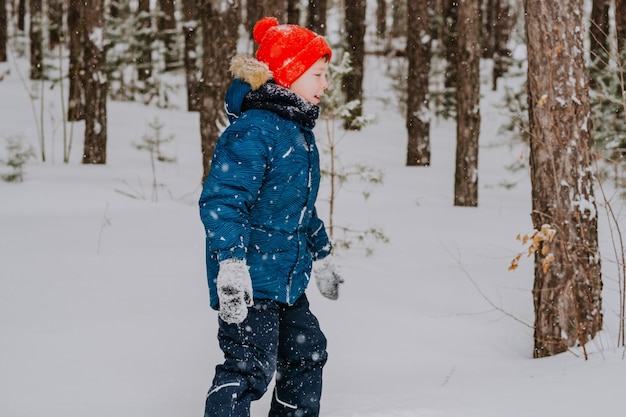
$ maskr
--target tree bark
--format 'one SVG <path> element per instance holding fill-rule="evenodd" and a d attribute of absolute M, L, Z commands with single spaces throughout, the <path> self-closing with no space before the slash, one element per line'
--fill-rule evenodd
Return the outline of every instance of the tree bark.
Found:
<path fill-rule="evenodd" d="M 106 164 L 107 126 L 107 110 L 106 106 L 108 87 L 105 69 L 104 30 L 104 0 L 85 0 L 83 40 L 84 50 L 83 56 L 84 62 L 85 114 L 85 135 L 83 156 L 82 163 L 87 164 Z"/>
<path fill-rule="evenodd" d="M 43 42 L 42 11 L 42 0 L 30 0 L 29 6 L 30 8 L 30 26 L 29 30 L 30 40 L 30 80 L 40 80 L 44 79 L 43 60 Z"/>
<path fill-rule="evenodd" d="M 406 55 L 408 60 L 407 99 L 407 113 L 406 124 L 408 135 L 407 160 L 406 165 L 411 166 L 429 166 L 431 153 L 429 131 L 430 121 L 428 91 L 431 54 L 431 43 L 428 13 L 428 1 L 420 0 L 408 0 L 408 8 L 407 18 L 408 22 Z"/>
<path fill-rule="evenodd" d="M 73 121 L 84 120 L 84 88 L 83 84 L 84 80 L 81 74 L 83 66 L 82 43 L 82 35 L 84 27 L 81 23 L 81 17 L 84 10 L 84 0 L 70 0 L 68 6 L 67 23 L 69 38 L 69 69 L 68 73 L 69 83 L 68 108 L 67 121 Z"/>
<path fill-rule="evenodd" d="M 534 357 L 538 358 L 557 354 L 579 344 L 583 347 L 602 327 L 601 269 L 597 229 L 597 210 L 593 191 L 594 173 L 588 120 L 590 113 L 588 76 L 584 54 L 584 31 L 576 30 L 583 27 L 583 0 L 524 0 L 528 55 L 528 93 L 530 136 L 530 160 L 532 187 L 532 219 L 535 230 L 548 229 L 556 231 L 553 239 L 543 241 L 535 254 L 535 279 L 533 291 L 535 316 Z"/>
<path fill-rule="evenodd" d="M 201 86 L 202 103 L 200 113 L 201 148 L 203 163 L 203 170 L 202 183 L 208 174 L 216 143 L 222 129 L 227 123 L 223 100 L 225 92 L 231 80 L 229 69 L 231 59 L 235 55 L 238 37 L 239 15 L 239 2 L 235 0 L 223 4 L 229 7 L 222 7 L 221 0 L 202 0 L 202 5 L 200 11 L 203 35 L 203 60 Z"/>
<path fill-rule="evenodd" d="M 344 124 L 344 128 L 350 130 L 357 130 L 360 128 L 351 123 L 352 119 L 362 116 L 363 87 L 362 87 L 364 72 L 365 46 L 364 40 L 366 25 L 365 21 L 367 0 L 345 0 L 345 33 L 347 46 L 347 50 L 350 54 L 350 65 L 352 69 L 343 79 L 344 88 L 347 102 L 358 100 L 360 104 L 352 109 L 350 117 Z"/>
<path fill-rule="evenodd" d="M 479 40 L 480 34 L 480 17 L 478 7 L 478 0 L 467 0 L 459 2 L 458 9 L 457 34 L 462 32 L 463 36 L 458 36 L 458 59 L 457 74 L 463 77 L 463 82 L 458 84 L 456 90 L 457 112 L 457 138 L 455 183 L 454 206 L 478 206 L 478 161 L 480 124 L 481 120 L 479 107 L 480 101 L 480 63 L 481 49 Z"/>
<path fill-rule="evenodd" d="M 187 95 L 187 105 L 188 111 L 200 111 L 200 100 L 198 74 L 199 70 L 197 63 L 197 57 L 198 53 L 197 48 L 198 15 L 196 5 L 196 0 L 183 0 L 183 33 L 185 42 L 184 53 L 184 59 L 186 79 Z"/>

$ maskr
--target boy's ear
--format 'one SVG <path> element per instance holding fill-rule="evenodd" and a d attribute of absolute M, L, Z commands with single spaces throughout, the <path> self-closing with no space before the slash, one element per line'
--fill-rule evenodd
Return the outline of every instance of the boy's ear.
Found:
<path fill-rule="evenodd" d="M 255 90 L 268 81 L 274 76 L 266 64 L 250 56 L 244 55 L 236 55 L 231 59 L 230 72 L 235 78 L 239 78 L 251 85 L 252 89 Z"/>

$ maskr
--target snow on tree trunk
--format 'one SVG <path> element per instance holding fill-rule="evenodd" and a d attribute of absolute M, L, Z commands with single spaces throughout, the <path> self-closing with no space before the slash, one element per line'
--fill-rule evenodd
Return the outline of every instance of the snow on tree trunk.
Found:
<path fill-rule="evenodd" d="M 208 174 L 217 139 L 227 122 L 224 106 L 224 95 L 231 80 L 229 70 L 230 62 L 236 51 L 238 37 L 239 17 L 239 1 L 222 2 L 218 0 L 203 0 L 199 12 L 202 20 L 203 58 L 201 91 L 200 127 L 203 164 L 203 172 L 202 183 Z"/>
<path fill-rule="evenodd" d="M 466 0 L 458 4 L 457 32 L 464 35 L 457 38 L 457 75 L 462 82 L 458 83 L 456 90 L 457 112 L 457 136 L 454 205 L 474 207 L 478 205 L 478 160 L 480 124 L 481 120 L 479 108 L 480 98 L 480 61 L 481 51 L 479 39 L 480 35 L 480 18 L 478 6 L 478 0 Z"/>
<path fill-rule="evenodd" d="M 535 230 L 553 230 L 553 240 L 544 240 L 535 255 L 535 279 L 533 291 L 535 318 L 534 357 L 544 357 L 557 354 L 579 344 L 583 347 L 602 328 L 601 269 L 598 246 L 597 215 L 593 189 L 594 173 L 590 144 L 589 119 L 590 115 L 588 74 L 585 66 L 584 45 L 583 0 L 525 0 L 526 26 L 528 54 L 528 93 L 531 146 L 530 160 L 532 187 L 532 219 Z"/>
<path fill-rule="evenodd" d="M 107 124 L 106 102 L 108 89 L 108 84 L 105 71 L 104 29 L 104 0 L 88 0 L 85 2 L 84 19 L 83 42 L 84 51 L 83 55 L 85 107 L 85 135 L 83 157 L 83 164 L 106 164 Z"/>
<path fill-rule="evenodd" d="M 407 161 L 407 166 L 429 166 L 431 154 L 429 131 L 430 124 L 428 94 L 431 53 L 431 41 L 428 14 L 428 4 L 422 0 L 408 0 L 408 19 L 406 52 L 408 63 L 407 98 L 407 113 L 406 124 L 408 136 Z"/>

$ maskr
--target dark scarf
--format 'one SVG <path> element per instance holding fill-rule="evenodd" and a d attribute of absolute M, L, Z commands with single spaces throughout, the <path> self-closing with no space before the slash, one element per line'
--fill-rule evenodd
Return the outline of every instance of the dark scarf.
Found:
<path fill-rule="evenodd" d="M 243 102 L 241 110 L 257 109 L 268 110 L 277 114 L 286 119 L 298 122 L 304 126 L 310 128 L 314 128 L 316 120 L 319 116 L 319 107 L 305 100 L 293 92 L 270 81 L 264 84 L 256 90 L 249 91 L 246 95 Z"/>

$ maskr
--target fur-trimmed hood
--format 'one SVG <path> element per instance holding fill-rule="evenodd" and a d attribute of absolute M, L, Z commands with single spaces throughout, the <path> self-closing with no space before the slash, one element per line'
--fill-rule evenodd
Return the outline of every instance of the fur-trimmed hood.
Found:
<path fill-rule="evenodd" d="M 257 90 L 263 85 L 272 79 L 272 74 L 267 65 L 250 56 L 242 55 L 237 55 L 232 58 L 230 65 L 230 71 L 234 78 L 226 93 L 225 100 L 225 106 L 228 117 L 231 123 L 240 116 L 245 96 L 251 91 Z"/>
<path fill-rule="evenodd" d="M 250 56 L 244 55 L 237 55 L 231 59 L 230 71 L 234 78 L 237 78 L 242 80 L 249 84 L 254 91 L 273 77 L 273 75 L 266 64 Z"/>

